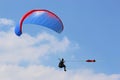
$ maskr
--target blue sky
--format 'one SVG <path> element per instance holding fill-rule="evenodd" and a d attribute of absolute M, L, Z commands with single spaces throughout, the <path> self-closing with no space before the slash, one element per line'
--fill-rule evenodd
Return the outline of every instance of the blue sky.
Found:
<path fill-rule="evenodd" d="M 45 44 L 45 47 L 49 43 L 48 45 L 53 45 L 51 46 L 55 47 L 52 43 L 54 43 L 50 40 L 55 40 L 56 45 L 62 45 L 60 46 L 54 50 L 50 50 L 50 52 L 47 52 L 47 49 L 43 50 L 44 55 L 40 56 L 39 60 L 31 60 L 32 56 L 28 57 L 24 57 L 24 58 L 23 61 L 21 56 L 21 61 L 18 61 L 19 65 L 18 67 L 22 65 L 23 67 L 25 66 L 32 67 L 28 65 L 30 63 L 38 67 L 40 65 L 47 67 L 58 69 L 56 65 L 57 65 L 58 59 L 59 57 L 63 57 L 66 59 L 66 63 L 68 66 L 68 71 L 70 70 L 71 71 L 85 69 L 91 70 L 96 73 L 103 73 L 107 75 L 111 75 L 115 74 L 119 75 L 119 78 L 113 79 L 116 80 L 120 79 L 120 68 L 119 70 L 120 64 L 119 65 L 120 57 L 120 48 L 120 36 L 119 38 L 120 32 L 120 4 L 119 6 L 120 1 L 118 0 L 36 0 L 32 1 L 24 0 L 26 1 L 16 0 L 1 0 L 0 3 L 0 19 L 4 18 L 14 22 L 12 23 L 14 25 L 19 21 L 23 14 L 32 9 L 45 9 L 49 10 L 53 12 L 59 16 L 63 22 L 64 26 L 64 31 L 60 34 L 58 34 L 48 29 L 42 28 L 38 28 L 38 26 L 30 25 L 26 25 L 26 28 L 24 28 L 24 32 L 26 32 L 26 35 L 25 35 L 21 38 L 16 38 L 14 34 L 11 29 L 7 32 L 6 33 L 5 31 L 6 35 L 10 32 L 10 36 L 14 36 L 14 37 L 9 37 L 9 35 L 2 38 L 3 40 L 6 39 L 13 38 L 9 40 L 11 41 L 15 38 L 15 42 L 19 41 L 19 39 L 24 43 L 26 44 L 25 49 L 32 49 L 34 55 L 36 52 L 38 55 L 39 51 L 35 46 L 35 50 L 30 46 L 28 46 L 34 43 L 34 42 L 39 44 Z M 96 59 L 97 61 L 96 63 L 74 62 L 67 62 L 67 60 L 85 60 L 87 59 Z M 39 37 L 44 36 L 50 36 L 50 39 L 49 39 L 51 43 L 47 42 L 42 41 L 44 42 L 43 43 L 36 40 L 35 39 L 39 40 L 38 36 L 39 34 Z M 1 25 L 2 24 L 2 21 L 0 24 L 1 26 L 0 31 L 4 30 L 4 26 L 12 26 L 10 25 L 4 25 L 6 24 Z M 33 43 L 29 44 L 24 40 L 33 40 Z M 6 48 L 4 49 L 9 51 L 9 47 L 9 45 L 6 44 Z M 16 63 L 18 63 L 13 61 L 9 62 L 10 64 Z M 6 64 L 3 59 L 3 62 L 0 62 L 2 64 Z M 12 51 L 17 53 L 13 53 L 18 55 L 17 51 Z M 21 46 L 16 45 L 19 47 L 24 47 L 23 45 Z M 29 60 L 25 61 L 24 59 L 26 58 Z M 0 53 L 2 53 L 2 47 L 1 49 Z M 26 36 L 29 38 L 28 39 L 24 37 Z M 64 48 L 63 49 L 63 44 L 65 44 Z M 39 45 L 40 50 L 42 50 L 42 49 Z M 12 44 L 18 44 L 16 43 L 12 42 L 14 43 Z M 12 28 L 16 27 L 12 25 L 13 26 Z M 31 29 L 28 27 L 31 26 Z M 1 40 L 0 44 L 3 41 Z M 10 49 L 14 49 L 15 48 L 10 48 Z M 23 48 L 23 52 L 24 54 L 24 50 Z M 110 78 L 106 78 L 106 80 L 108 79 Z M 3 34 L 2 32 L 1 35 Z M 83 79 L 86 80 L 88 79 Z"/>

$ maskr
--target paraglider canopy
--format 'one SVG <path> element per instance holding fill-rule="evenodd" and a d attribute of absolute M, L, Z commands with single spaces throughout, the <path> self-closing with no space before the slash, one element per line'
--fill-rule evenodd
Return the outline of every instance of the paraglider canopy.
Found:
<path fill-rule="evenodd" d="M 62 32 L 64 27 L 63 28 L 63 24 L 61 20 L 57 15 L 50 11 L 43 9 L 34 9 L 36 10 L 31 10 L 25 14 L 23 16 L 17 25 L 16 25 L 15 29 L 15 33 L 18 37 L 19 36 L 22 34 L 22 25 L 25 24 L 34 24 L 43 26 L 55 31 L 58 33 L 61 33 Z"/>

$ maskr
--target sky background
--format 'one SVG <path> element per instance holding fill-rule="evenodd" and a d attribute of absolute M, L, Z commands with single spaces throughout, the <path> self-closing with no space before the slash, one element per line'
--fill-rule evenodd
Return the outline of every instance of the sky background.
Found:
<path fill-rule="evenodd" d="M 1 0 L 0 3 L 0 60 L 0 80 L 57 80 L 95 80 L 120 80 L 120 23 L 120 0 L 24 0 L 26 1 L 18 0 Z M 32 24 L 27 25 L 23 25 L 23 35 L 20 37 L 16 36 L 14 32 L 15 25 L 16 25 L 24 14 L 31 9 L 46 9 L 51 11 L 61 18 L 64 25 L 63 33 L 59 34 L 49 29 L 47 29 L 41 26 L 31 25 Z M 57 59 L 62 57 L 66 60 L 67 72 L 65 72 L 57 67 L 59 60 Z M 96 59 L 97 63 L 87 63 L 83 61 L 87 59 Z"/>

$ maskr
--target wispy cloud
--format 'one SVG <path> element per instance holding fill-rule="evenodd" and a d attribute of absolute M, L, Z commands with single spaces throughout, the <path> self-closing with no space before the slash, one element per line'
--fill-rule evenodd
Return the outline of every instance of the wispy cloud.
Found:
<path fill-rule="evenodd" d="M 0 25 L 4 25 L 13 26 L 14 25 L 14 21 L 6 18 L 0 18 Z"/>

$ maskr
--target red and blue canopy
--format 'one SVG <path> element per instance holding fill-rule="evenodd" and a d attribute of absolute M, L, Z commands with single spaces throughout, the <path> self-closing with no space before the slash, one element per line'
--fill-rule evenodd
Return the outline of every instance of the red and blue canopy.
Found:
<path fill-rule="evenodd" d="M 53 30 L 57 32 L 57 33 L 61 33 L 62 32 L 64 27 L 63 28 L 63 24 L 60 18 L 55 14 L 54 13 L 47 10 L 39 9 L 35 10 L 32 10 L 28 12 L 24 15 L 23 16 L 18 24 L 16 25 L 15 30 L 16 35 L 19 36 L 22 34 L 22 25 L 25 24 L 34 24 L 43 26 Z"/>

